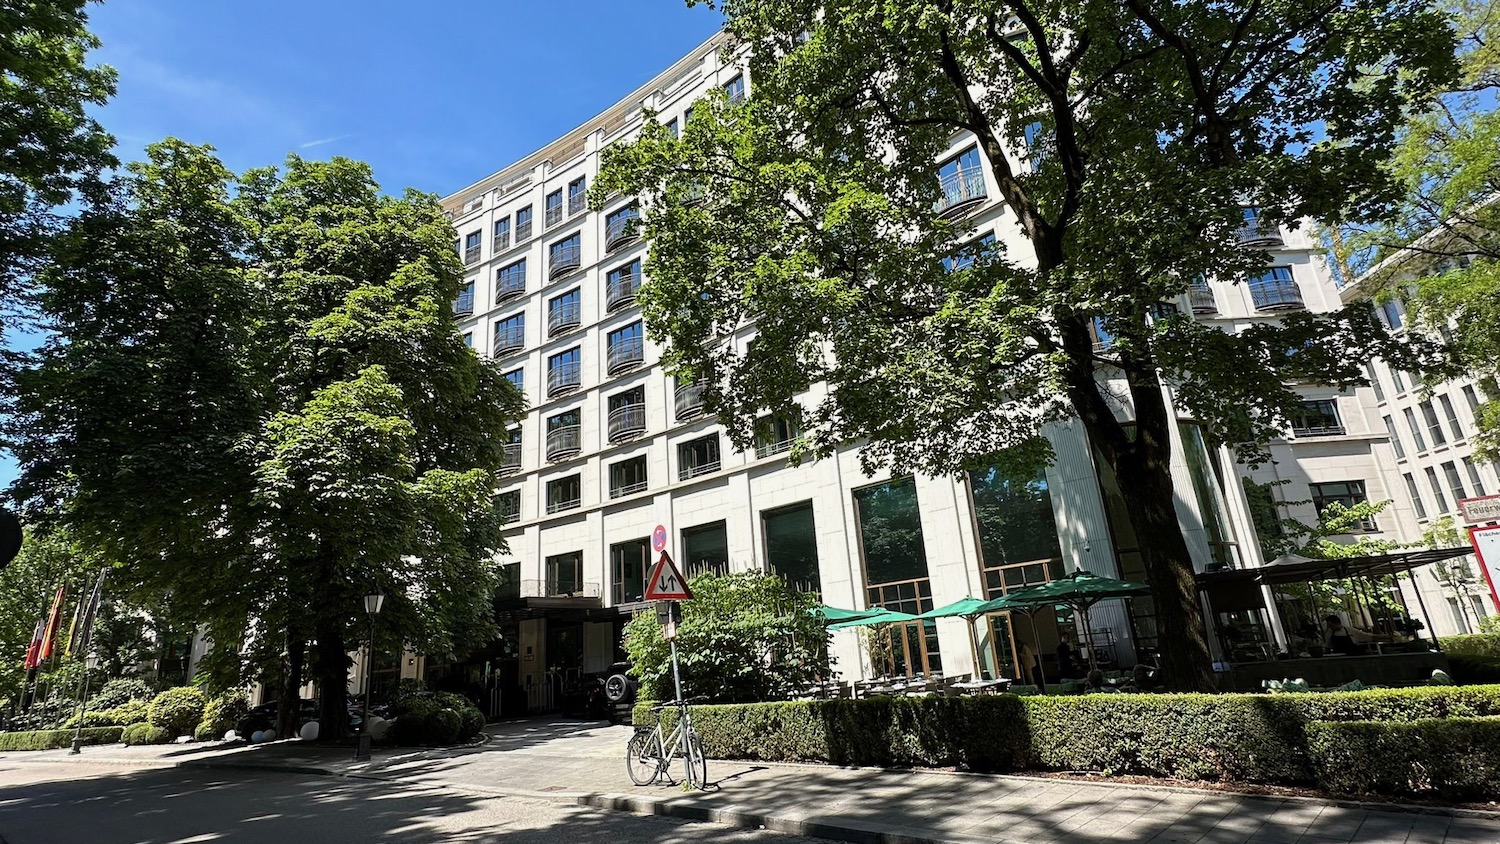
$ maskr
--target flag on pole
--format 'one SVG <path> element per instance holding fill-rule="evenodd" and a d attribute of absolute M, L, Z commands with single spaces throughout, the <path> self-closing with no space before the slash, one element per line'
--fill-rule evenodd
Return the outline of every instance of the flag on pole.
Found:
<path fill-rule="evenodd" d="M 39 657 L 42 639 L 47 619 L 43 615 L 36 623 L 32 640 L 27 650 L 24 667 L 28 671 L 37 668 L 40 663 Z"/>
<path fill-rule="evenodd" d="M 58 632 L 60 627 L 65 597 L 65 587 L 58 587 L 42 639 L 37 661 L 39 665 L 52 656 Z"/>
<path fill-rule="evenodd" d="M 89 598 L 85 603 L 78 629 L 77 646 L 72 648 L 74 652 L 81 657 L 87 654 L 92 641 L 92 628 L 102 597 L 102 590 L 107 573 L 107 569 L 100 573 Z"/>
<path fill-rule="evenodd" d="M 85 610 L 89 597 L 85 594 L 80 599 L 75 609 L 66 637 L 67 644 L 62 655 L 66 658 L 70 658 L 73 654 L 80 622 Z"/>

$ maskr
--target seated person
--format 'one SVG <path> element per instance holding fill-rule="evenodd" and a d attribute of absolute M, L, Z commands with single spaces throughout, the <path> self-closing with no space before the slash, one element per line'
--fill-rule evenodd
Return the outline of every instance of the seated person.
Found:
<path fill-rule="evenodd" d="M 1370 649 L 1362 642 L 1368 639 L 1364 634 L 1356 630 L 1344 626 L 1338 615 L 1330 614 L 1324 618 L 1328 629 L 1325 643 L 1329 652 L 1348 655 L 1355 655 L 1368 653 Z"/>
<path fill-rule="evenodd" d="M 1118 689 L 1104 685 L 1104 673 L 1098 669 L 1094 669 L 1088 672 L 1085 686 L 1084 693 L 1119 693 Z"/>

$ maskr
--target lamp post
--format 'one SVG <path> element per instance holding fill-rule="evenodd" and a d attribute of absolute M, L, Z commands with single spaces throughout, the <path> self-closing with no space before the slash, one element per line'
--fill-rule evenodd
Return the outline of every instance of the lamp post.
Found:
<path fill-rule="evenodd" d="M 374 637 L 376 617 L 381 610 L 385 595 L 378 593 L 364 596 L 365 610 L 369 618 L 369 630 L 364 677 L 364 691 L 361 726 L 357 741 L 355 761 L 364 761 L 370 758 L 371 751 L 370 718 L 369 712 L 372 683 Z"/>
<path fill-rule="evenodd" d="M 70 751 L 70 755 L 81 754 L 81 731 L 83 727 L 90 677 L 91 673 L 99 667 L 100 660 L 96 654 L 90 653 L 85 660 L 86 673 L 83 682 L 81 699 L 78 716 L 78 721 Z"/>

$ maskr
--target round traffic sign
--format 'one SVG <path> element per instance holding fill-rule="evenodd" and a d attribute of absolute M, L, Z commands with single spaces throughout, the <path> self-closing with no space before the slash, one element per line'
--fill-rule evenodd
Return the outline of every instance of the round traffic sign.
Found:
<path fill-rule="evenodd" d="M 660 552 L 665 549 L 667 541 L 667 531 L 663 525 L 657 525 L 652 532 L 652 546 L 654 551 Z"/>

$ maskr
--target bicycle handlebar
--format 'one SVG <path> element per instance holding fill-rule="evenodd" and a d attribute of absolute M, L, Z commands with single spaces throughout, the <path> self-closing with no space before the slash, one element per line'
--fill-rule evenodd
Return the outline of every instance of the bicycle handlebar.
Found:
<path fill-rule="evenodd" d="M 666 701 L 652 705 L 651 710 L 658 712 L 671 707 L 677 707 L 681 708 L 693 703 L 707 702 L 710 699 L 705 694 L 688 698 L 684 700 L 678 700 Z"/>

